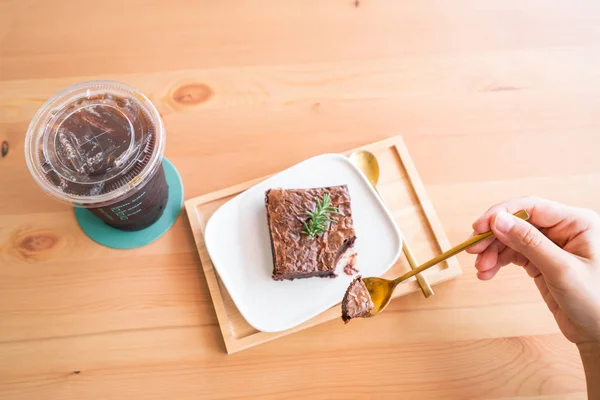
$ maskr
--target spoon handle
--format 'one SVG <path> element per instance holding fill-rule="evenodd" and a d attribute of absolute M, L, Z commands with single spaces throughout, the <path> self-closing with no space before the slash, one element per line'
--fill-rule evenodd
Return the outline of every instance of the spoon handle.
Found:
<path fill-rule="evenodd" d="M 434 293 L 429 283 L 422 274 L 417 274 L 416 279 L 426 299 L 434 294 Z M 403 238 L 403 251 L 406 258 L 410 266 L 411 270 L 418 268 L 418 263 L 415 257 L 407 243 L 405 238 Z"/>
<path fill-rule="evenodd" d="M 395 279 L 393 283 L 397 284 L 415 275 L 420 273 L 429 268 L 453 256 L 478 243 L 493 235 L 492 230 L 484 233 L 476 235 L 435 257 L 418 267 Z M 526 210 L 521 210 L 514 214 L 517 217 L 526 220 L 530 217 Z"/>
<path fill-rule="evenodd" d="M 415 257 L 407 243 L 406 238 L 403 238 L 402 244 L 403 252 L 410 266 L 411 270 L 415 269 L 419 266 Z M 433 290 L 428 282 L 422 274 L 416 274 L 416 279 L 425 297 L 428 298 L 434 294 Z M 378 195 L 382 201 L 384 200 L 376 186 L 372 181 L 372 186 L 375 191 Z"/>

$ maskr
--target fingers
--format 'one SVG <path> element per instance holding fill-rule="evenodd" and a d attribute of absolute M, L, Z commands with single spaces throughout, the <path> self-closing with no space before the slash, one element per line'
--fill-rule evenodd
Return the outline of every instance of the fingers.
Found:
<path fill-rule="evenodd" d="M 524 256 L 513 249 L 509 247 L 505 247 L 499 254 L 497 264 L 500 264 L 502 267 L 511 263 L 519 266 L 524 267 L 528 265 L 529 261 Z"/>
<path fill-rule="evenodd" d="M 575 207 L 571 207 L 572 218 L 563 221 L 555 226 L 545 229 L 544 234 L 556 243 L 559 247 L 563 248 L 568 243 L 581 234 L 591 230 L 595 233 L 599 231 L 600 216 L 594 211 Z M 595 240 L 590 243 L 597 243 Z M 585 257 L 585 254 L 580 254 Z"/>
<path fill-rule="evenodd" d="M 500 252 L 505 246 L 498 241 L 494 241 L 485 251 L 480 254 L 476 260 L 475 266 L 477 270 L 482 272 L 488 270 L 492 268 L 496 265 L 498 260 L 498 256 Z"/>
<path fill-rule="evenodd" d="M 482 280 L 483 281 L 490 280 L 497 274 L 501 267 L 497 265 L 493 267 L 493 268 L 486 271 L 478 271 L 477 274 L 478 279 Z"/>
<path fill-rule="evenodd" d="M 479 279 L 491 279 L 500 268 L 511 262 L 523 266 L 531 277 L 535 277 L 543 273 L 549 282 L 559 283 L 567 272 L 568 266 L 576 257 L 561 249 L 564 243 L 584 233 L 595 223 L 600 224 L 600 218 L 596 213 L 592 219 L 588 210 L 583 210 L 544 199 L 533 197 L 524 197 L 501 203 L 489 209 L 473 224 L 474 234 L 481 233 L 492 230 L 495 236 L 487 239 L 468 249 L 467 253 L 478 254 L 476 265 Z M 531 215 L 528 223 L 511 215 L 522 208 Z"/>
<path fill-rule="evenodd" d="M 487 249 L 492 242 L 496 239 L 492 236 L 482 241 L 481 242 L 466 249 L 466 252 L 472 254 L 477 254 L 481 253 L 486 249 Z M 474 233 L 471 237 L 475 235 Z"/>
<path fill-rule="evenodd" d="M 508 247 L 499 242 L 495 242 L 495 244 L 490 245 L 488 249 L 482 253 L 479 254 L 476 260 L 475 266 L 478 271 L 477 276 L 480 280 L 488 280 L 494 277 L 502 267 L 512 263 L 521 266 L 525 266 L 535 268 L 523 255 Z M 491 263 L 495 260 L 494 264 Z M 535 275 L 529 275 L 533 277 Z M 497 249 L 499 250 L 496 254 Z"/>
<path fill-rule="evenodd" d="M 527 273 L 532 279 L 541 276 L 539 269 L 520 253 L 509 247 L 503 247 L 505 248 L 498 253 L 496 264 L 491 266 L 485 262 L 481 264 L 481 259 L 484 253 L 478 255 L 475 266 L 478 271 L 477 276 L 480 280 L 491 280 L 499 271 L 503 267 L 510 264 L 514 264 L 523 267 Z"/>
<path fill-rule="evenodd" d="M 504 244 L 522 255 L 533 264 L 550 280 L 559 280 L 563 277 L 565 268 L 569 265 L 569 255 L 550 240 L 531 224 L 506 212 L 502 211 L 491 217 L 491 228 L 498 240 Z"/>
<path fill-rule="evenodd" d="M 492 207 L 473 223 L 474 234 L 481 233 L 491 230 L 491 218 L 500 211 L 504 211 L 510 213 L 514 213 L 525 208 L 530 214 L 530 221 L 533 225 L 541 227 L 553 227 L 560 223 L 569 219 L 573 212 L 573 208 L 544 199 L 532 197 L 524 197 L 507 201 Z M 494 238 L 489 238 L 465 250 L 471 254 L 478 254 L 486 250 L 494 240 Z"/>
<path fill-rule="evenodd" d="M 535 197 L 524 197 L 507 201 L 499 204 L 492 207 L 473 223 L 473 228 L 476 233 L 482 233 L 491 230 L 491 220 L 493 216 L 502 211 L 512 214 L 520 210 L 526 210 L 530 216 L 529 222 L 535 226 L 547 228 L 554 226 L 564 220 L 573 218 L 573 208 L 565 205 L 548 200 Z"/>

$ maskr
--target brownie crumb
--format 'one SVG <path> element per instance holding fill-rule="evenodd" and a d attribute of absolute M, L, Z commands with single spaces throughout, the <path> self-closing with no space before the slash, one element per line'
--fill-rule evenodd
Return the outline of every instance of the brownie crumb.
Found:
<path fill-rule="evenodd" d="M 357 254 L 355 253 L 353 254 L 352 254 L 344 267 L 344 271 L 347 275 L 351 276 L 359 272 L 357 268 L 355 267 L 356 263 L 356 258 Z"/>

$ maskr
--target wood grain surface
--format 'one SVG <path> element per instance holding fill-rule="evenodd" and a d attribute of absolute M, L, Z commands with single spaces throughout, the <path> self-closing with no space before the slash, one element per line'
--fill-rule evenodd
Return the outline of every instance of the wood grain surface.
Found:
<path fill-rule="evenodd" d="M 600 210 L 600 112 L 600 3 L 596 1 L 520 0 L 395 1 L 391 0 L 215 1 L 57 1 L 1 0 L 0 5 L 0 140 L 9 142 L 9 153 L 0 160 L 0 399 L 386 399 L 583 399 L 584 377 L 576 349 L 563 338 L 533 285 L 520 268 L 505 268 L 493 282 L 477 282 L 470 255 L 459 255 L 463 277 L 436 287 L 436 295 L 426 300 L 419 292 L 394 301 L 384 315 L 364 323 L 344 326 L 334 321 L 227 357 L 187 220 L 183 214 L 169 233 L 148 247 L 127 251 L 102 248 L 85 237 L 77 226 L 71 209 L 44 196 L 24 167 L 23 140 L 27 125 L 38 107 L 54 92 L 81 80 L 105 78 L 123 81 L 143 90 L 162 112 L 168 133 L 167 155 L 183 175 L 187 199 L 270 174 L 315 154 L 342 151 L 398 134 L 403 136 L 451 243 L 458 243 L 471 233 L 470 223 L 490 205 L 511 196 L 533 194 Z"/>

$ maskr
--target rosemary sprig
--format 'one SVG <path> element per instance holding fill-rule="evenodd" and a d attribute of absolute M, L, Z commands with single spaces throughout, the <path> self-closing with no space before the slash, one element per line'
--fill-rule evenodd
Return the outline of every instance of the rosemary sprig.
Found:
<path fill-rule="evenodd" d="M 316 205 L 314 211 L 306 211 L 309 218 L 308 222 L 302 220 L 305 230 L 302 232 L 307 235 L 313 240 L 319 234 L 324 233 L 327 229 L 327 222 L 336 223 L 336 221 L 330 218 L 329 215 L 334 214 L 341 215 L 338 207 L 331 206 L 331 201 L 329 193 L 325 193 L 322 200 L 317 196 L 315 199 Z"/>

